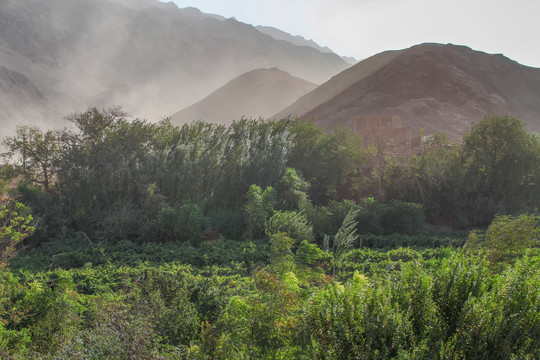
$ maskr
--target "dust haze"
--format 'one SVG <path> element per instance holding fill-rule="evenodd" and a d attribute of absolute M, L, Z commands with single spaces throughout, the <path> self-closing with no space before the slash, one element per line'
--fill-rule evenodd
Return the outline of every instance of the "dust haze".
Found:
<path fill-rule="evenodd" d="M 0 104 L 4 110 L 0 113 L 1 137 L 13 134 L 16 124 L 30 124 L 58 128 L 66 125 L 65 116 L 75 112 L 82 112 L 91 107 L 104 108 L 120 104 L 131 116 L 157 121 L 197 102 L 232 79 L 254 69 L 276 67 L 309 82 L 320 84 L 351 65 L 337 55 L 275 39 L 251 26 L 234 20 L 204 14 L 194 8 L 180 9 L 172 3 L 163 3 L 157 0 L 3 0 L 0 5 Z"/>

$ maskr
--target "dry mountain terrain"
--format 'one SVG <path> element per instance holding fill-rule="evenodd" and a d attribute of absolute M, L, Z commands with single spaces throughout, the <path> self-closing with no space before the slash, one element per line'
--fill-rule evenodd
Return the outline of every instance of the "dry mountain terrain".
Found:
<path fill-rule="evenodd" d="M 199 100 L 231 79 L 253 69 L 277 67 L 295 76 L 314 83 L 321 83 L 350 66 L 336 54 L 322 52 L 311 47 L 297 46 L 262 33 L 254 27 L 237 21 L 203 13 L 193 8 L 180 9 L 175 4 L 150 0 L 3 0 L 0 3 L 0 60 L 2 88 L 10 88 L 9 92 L 0 92 L 0 104 L 7 106 L 0 114 L 3 136 L 8 126 L 23 121 L 37 123 L 39 114 L 46 118 L 66 115 L 74 111 L 83 111 L 90 106 L 121 105 L 133 115 L 155 119 L 172 113 Z M 26 94 L 19 99 L 12 94 Z"/>
<path fill-rule="evenodd" d="M 304 119 L 313 119 L 318 124 L 331 131 L 338 125 L 351 126 L 353 118 L 360 115 L 381 114 L 398 115 L 414 132 L 424 127 L 427 132 L 443 131 L 456 138 L 473 122 L 480 120 L 485 114 L 508 114 L 521 118 L 534 131 L 540 130 L 540 69 L 523 66 L 499 54 L 493 55 L 473 50 L 464 46 L 433 44 L 421 44 L 405 50 L 381 53 L 363 61 L 336 76 L 279 113 L 275 117 L 295 114 Z"/>
<path fill-rule="evenodd" d="M 324 53 L 333 53 L 333 51 L 327 47 L 323 47 L 318 44 L 312 40 L 307 40 L 303 37 L 298 35 L 294 36 L 288 33 L 273 27 L 267 26 L 262 26 L 260 25 L 256 27 L 259 31 L 272 37 L 278 40 L 283 40 L 289 42 L 298 46 L 306 46 L 314 48 Z M 342 56 L 343 60 L 352 65 L 353 65 L 359 62 L 355 58 L 346 56 Z"/>
<path fill-rule="evenodd" d="M 244 74 L 232 80 L 202 100 L 191 106 L 174 114 L 171 120 L 178 125 L 196 120 L 202 120 L 210 122 L 228 124 L 244 116 L 256 118 L 260 117 L 267 118 L 277 109 L 285 107 L 301 96 L 316 88 L 315 84 L 292 76 L 288 73 L 275 68 L 254 70 Z"/>

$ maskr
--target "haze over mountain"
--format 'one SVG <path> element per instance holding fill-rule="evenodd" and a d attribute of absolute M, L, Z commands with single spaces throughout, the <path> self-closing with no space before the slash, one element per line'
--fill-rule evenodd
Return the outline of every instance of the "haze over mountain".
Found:
<path fill-rule="evenodd" d="M 178 124 L 188 123 L 194 120 L 202 120 L 210 122 L 228 124 L 243 117 L 261 118 L 267 118 L 274 113 L 276 109 L 282 108 L 290 104 L 301 96 L 316 88 L 316 84 L 294 77 L 287 73 L 276 68 L 254 70 L 241 75 L 232 80 L 202 100 L 191 106 L 176 113 L 172 117 L 173 123 Z"/>
<path fill-rule="evenodd" d="M 263 33 L 269 35 L 278 40 L 287 41 L 295 45 L 300 46 L 306 46 L 314 48 L 324 53 L 334 53 L 330 48 L 321 46 L 312 40 L 308 40 L 301 36 L 297 35 L 295 36 L 274 27 L 258 25 L 256 28 Z M 342 59 L 352 65 L 356 64 L 359 61 L 352 57 L 342 56 Z"/>
<path fill-rule="evenodd" d="M 480 120 L 487 114 L 508 114 L 521 118 L 534 131 L 540 130 L 540 69 L 524 66 L 499 54 L 491 55 L 462 46 L 435 44 L 422 44 L 404 50 L 385 52 L 365 60 L 341 73 L 275 115 L 279 117 L 295 114 L 304 119 L 313 119 L 318 124 L 331 131 L 338 125 L 351 126 L 353 118 L 360 115 L 381 114 L 398 115 L 414 132 L 424 127 L 427 132 L 443 131 L 456 138 L 465 131 L 470 123 Z"/>
<path fill-rule="evenodd" d="M 84 111 L 90 106 L 103 107 L 120 104 L 133 115 L 155 119 L 172 113 L 199 100 L 231 79 L 253 69 L 277 67 L 295 76 L 314 83 L 321 83 L 350 66 L 336 54 L 322 52 L 311 47 L 297 46 L 289 42 L 277 40 L 249 25 L 214 15 L 204 14 L 193 8 L 181 9 L 172 3 L 164 3 L 154 0 L 4 0 L 0 4 L 0 59 L 2 88 L 11 89 L 0 94 L 0 104 L 6 106 L 0 115 L 3 133 L 8 125 L 21 122 L 35 123 L 39 114 L 44 118 L 63 116 L 75 111 Z"/>

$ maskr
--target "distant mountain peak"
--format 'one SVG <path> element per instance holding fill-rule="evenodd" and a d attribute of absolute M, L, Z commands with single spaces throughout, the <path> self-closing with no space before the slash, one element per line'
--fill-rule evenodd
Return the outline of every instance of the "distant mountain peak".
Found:
<path fill-rule="evenodd" d="M 172 122 L 178 124 L 188 123 L 195 120 L 202 120 L 210 122 L 228 124 L 243 117 L 261 118 L 267 118 L 274 113 L 276 109 L 285 107 L 301 96 L 315 88 L 315 84 L 293 76 L 287 72 L 275 67 L 255 69 L 247 72 L 231 80 L 200 101 L 172 115 Z"/>
<path fill-rule="evenodd" d="M 287 41 L 288 42 L 298 46 L 303 46 L 310 47 L 319 51 L 323 53 L 334 53 L 331 49 L 326 46 L 322 46 L 316 43 L 314 40 L 310 39 L 309 40 L 299 35 L 293 35 L 282 30 L 269 26 L 265 26 L 259 25 L 255 28 L 263 33 L 272 37 L 277 40 Z M 358 61 L 352 57 L 342 56 L 343 60 L 352 65 L 356 64 Z"/>

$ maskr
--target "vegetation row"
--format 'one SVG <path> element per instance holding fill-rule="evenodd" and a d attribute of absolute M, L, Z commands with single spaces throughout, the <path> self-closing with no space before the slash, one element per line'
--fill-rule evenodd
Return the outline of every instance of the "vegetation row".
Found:
<path fill-rule="evenodd" d="M 1 170 L 3 195 L 0 216 L 0 357 L 8 359 L 384 359 L 534 359 L 540 357 L 540 218 L 537 210 L 540 205 L 540 144 L 536 135 L 527 132 L 522 122 L 509 116 L 492 116 L 471 127 L 459 144 L 451 144 L 443 133 L 426 137 L 420 153 L 389 156 L 381 146 L 367 143 L 344 128 L 328 135 L 313 124 L 290 119 L 273 122 L 243 119 L 228 127 L 201 122 L 175 127 L 165 120 L 155 125 L 141 120 L 128 121 L 119 107 L 105 111 L 94 109 L 68 117 L 73 126 L 59 131 L 23 126 L 3 143 L 7 150 Z"/>

